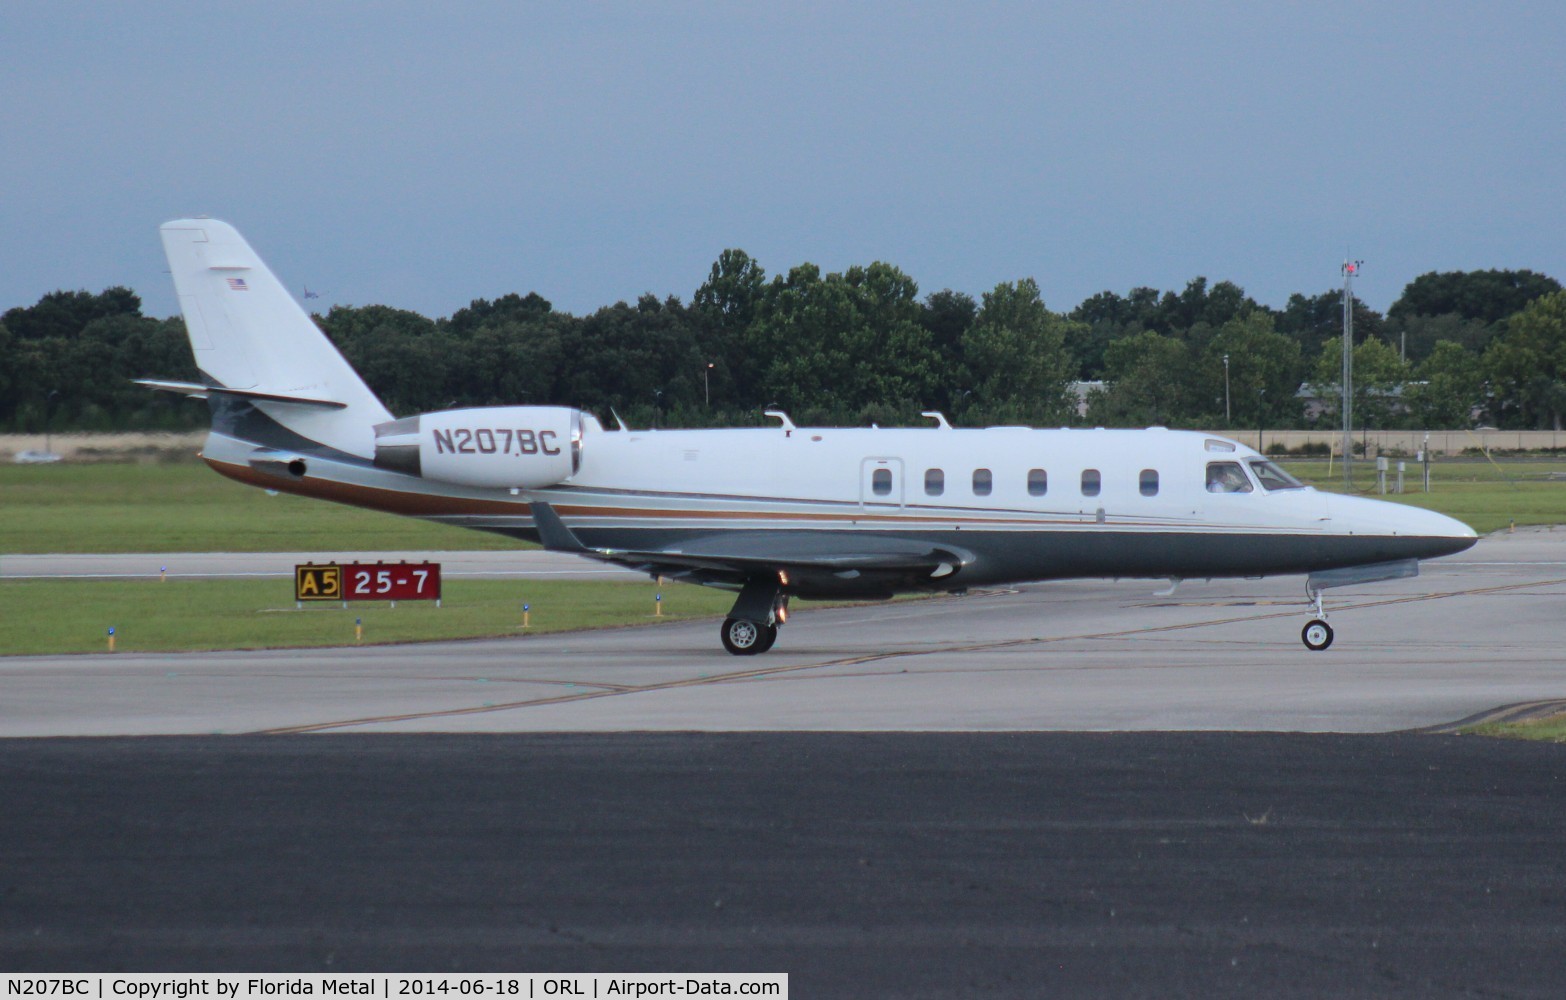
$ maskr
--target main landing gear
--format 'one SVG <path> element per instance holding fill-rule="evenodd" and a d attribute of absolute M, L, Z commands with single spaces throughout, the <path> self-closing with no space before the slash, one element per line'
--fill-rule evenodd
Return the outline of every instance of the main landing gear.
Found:
<path fill-rule="evenodd" d="M 721 637 L 724 648 L 730 653 L 736 655 L 752 655 L 764 652 L 771 648 L 777 637 L 777 627 L 730 616 L 722 624 Z"/>
<path fill-rule="evenodd" d="M 1326 621 L 1326 613 L 1323 606 L 1322 590 L 1308 585 L 1307 593 L 1313 600 L 1316 617 L 1304 626 L 1301 635 L 1304 646 L 1313 651 L 1322 651 L 1331 646 L 1334 638 L 1334 631 Z"/>
<path fill-rule="evenodd" d="M 755 655 L 768 651 L 776 641 L 778 630 L 787 619 L 788 596 L 782 589 L 781 578 L 752 579 L 744 585 L 730 613 L 721 626 L 720 637 L 724 648 L 733 655 Z"/>

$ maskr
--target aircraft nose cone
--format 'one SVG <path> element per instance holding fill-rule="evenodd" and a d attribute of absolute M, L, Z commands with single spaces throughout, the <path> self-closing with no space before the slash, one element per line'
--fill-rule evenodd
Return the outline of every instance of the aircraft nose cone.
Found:
<path fill-rule="evenodd" d="M 1347 529 L 1356 534 L 1393 536 L 1417 540 L 1419 558 L 1432 558 L 1464 551 L 1475 544 L 1478 536 L 1471 527 L 1447 515 L 1403 504 L 1363 498 L 1334 495 L 1328 500 L 1331 519 L 1339 530 Z"/>
<path fill-rule="evenodd" d="M 1432 511 L 1415 509 L 1419 517 L 1415 519 L 1413 533 L 1427 540 L 1434 551 L 1431 557 L 1452 554 L 1466 550 L 1475 544 L 1478 536 L 1470 526 L 1452 517 Z"/>

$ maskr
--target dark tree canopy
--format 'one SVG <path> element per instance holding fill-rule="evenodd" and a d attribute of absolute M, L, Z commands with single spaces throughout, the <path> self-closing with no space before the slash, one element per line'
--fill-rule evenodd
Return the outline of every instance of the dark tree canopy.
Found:
<path fill-rule="evenodd" d="M 957 424 L 1018 423 L 1270 427 L 1303 423 L 1300 385 L 1311 382 L 1324 398 L 1335 392 L 1343 292 L 1291 295 L 1282 311 L 1259 305 L 1234 283 L 1195 277 L 1177 291 L 1142 286 L 1093 295 L 1065 314 L 1050 310 L 1032 278 L 1000 282 L 978 297 L 947 288 L 922 297 L 915 279 L 887 261 L 827 273 L 807 262 L 772 276 L 742 249 L 724 249 L 688 302 L 648 295 L 579 316 L 558 311 L 537 291 L 476 300 L 444 319 L 382 305 L 335 306 L 315 320 L 393 412 L 402 415 L 466 406 L 549 404 L 581 406 L 607 419 L 610 409 L 638 426 L 736 426 L 761 424 L 763 408 L 782 405 L 797 421 L 848 425 L 921 423 L 920 410 L 941 409 Z M 1493 271 L 1424 274 L 1409 285 L 1387 317 L 1356 301 L 1353 327 L 1363 415 L 1375 425 L 1468 426 L 1479 420 L 1509 427 L 1557 426 L 1566 416 L 1566 301 L 1556 280 L 1530 271 Z M 180 319 L 145 318 L 133 291 L 118 286 L 99 293 L 57 291 L 0 315 L 0 428 L 12 430 L 195 427 L 205 422 L 202 407 L 133 386 L 135 377 L 198 378 Z M 1103 384 L 1089 395 L 1086 416 L 1077 412 L 1078 380 Z"/>
<path fill-rule="evenodd" d="M 509 322 L 525 322 L 550 314 L 553 305 L 534 291 L 524 297 L 512 292 L 493 301 L 482 299 L 473 300 L 469 306 L 454 313 L 447 322 L 450 331 L 459 336 L 466 336 L 485 326 L 494 326 Z"/>
<path fill-rule="evenodd" d="M 0 322 L 17 338 L 24 340 L 40 340 L 52 337 L 75 339 L 91 321 L 114 316 L 140 316 L 140 298 L 127 288 L 115 286 L 95 295 L 84 290 L 68 292 L 62 290 L 46 294 L 34 306 L 13 308 L 0 315 Z"/>
<path fill-rule="evenodd" d="M 751 324 L 765 292 L 765 273 L 761 266 L 742 250 L 726 248 L 712 266 L 708 280 L 696 290 L 692 302 L 698 311 L 718 318 L 723 326 L 732 329 L 739 329 Z"/>
<path fill-rule="evenodd" d="M 1290 296 L 1283 311 L 1277 315 L 1277 330 L 1297 339 L 1305 356 L 1314 356 L 1329 339 L 1341 337 L 1343 329 L 1343 290 L 1339 288 L 1308 297 L 1298 293 Z M 1356 298 L 1354 302 L 1353 325 L 1355 343 L 1385 336 L 1386 324 L 1382 315 Z"/>
<path fill-rule="evenodd" d="M 1394 318 L 1451 314 L 1493 325 L 1520 311 L 1540 296 L 1561 291 L 1562 287 L 1556 279 L 1528 270 L 1487 270 L 1483 271 L 1428 272 L 1413 280 L 1388 310 L 1388 316 Z"/>
<path fill-rule="evenodd" d="M 978 312 L 978 306 L 972 296 L 947 289 L 927 295 L 921 317 L 921 323 L 930 334 L 935 348 L 948 355 L 960 349 L 960 343 L 963 334 L 972 324 Z"/>

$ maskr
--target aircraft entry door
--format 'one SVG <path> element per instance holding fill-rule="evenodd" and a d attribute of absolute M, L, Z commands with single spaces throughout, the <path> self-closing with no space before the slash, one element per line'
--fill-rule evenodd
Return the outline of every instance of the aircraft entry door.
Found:
<path fill-rule="evenodd" d="M 861 465 L 861 506 L 867 509 L 900 509 L 904 502 L 904 487 L 903 464 L 901 458 L 865 458 Z"/>

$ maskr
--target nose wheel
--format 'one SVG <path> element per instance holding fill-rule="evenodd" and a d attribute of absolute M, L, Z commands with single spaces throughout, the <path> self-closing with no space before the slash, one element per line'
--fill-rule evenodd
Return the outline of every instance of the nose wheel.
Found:
<path fill-rule="evenodd" d="M 1333 643 L 1334 633 L 1331 627 L 1324 620 L 1316 619 L 1308 623 L 1301 632 L 1303 644 L 1312 651 L 1319 651 L 1327 649 Z"/>

